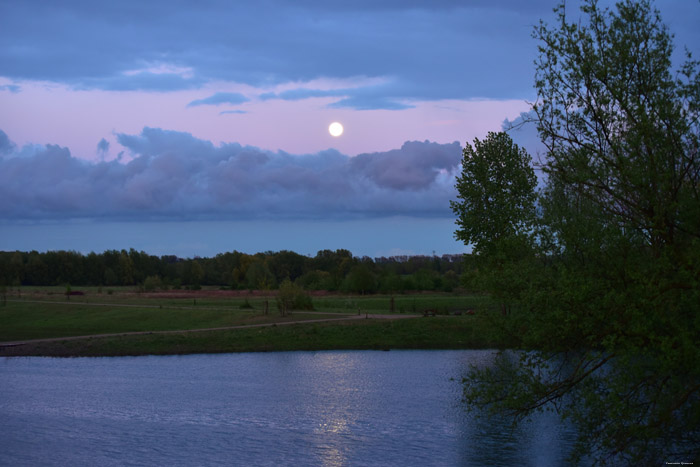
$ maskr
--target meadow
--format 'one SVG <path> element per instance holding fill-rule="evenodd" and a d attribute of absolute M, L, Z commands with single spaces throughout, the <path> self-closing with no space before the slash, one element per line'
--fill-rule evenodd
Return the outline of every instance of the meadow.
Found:
<path fill-rule="evenodd" d="M 148 294 L 135 292 L 132 288 L 80 288 L 67 295 L 64 287 L 23 287 L 8 292 L 5 302 L 0 307 L 0 355 L 108 356 L 116 355 L 171 354 L 261 351 L 345 349 L 445 349 L 502 347 L 510 344 L 499 331 L 500 315 L 488 296 L 459 294 L 361 295 L 319 294 L 313 297 L 314 311 L 296 311 L 284 317 L 277 310 L 274 294 L 208 289 L 197 291 L 174 291 Z M 22 345 L 3 345 L 11 342 L 22 342 Z M 431 310 L 430 316 L 424 316 L 425 310 Z"/>

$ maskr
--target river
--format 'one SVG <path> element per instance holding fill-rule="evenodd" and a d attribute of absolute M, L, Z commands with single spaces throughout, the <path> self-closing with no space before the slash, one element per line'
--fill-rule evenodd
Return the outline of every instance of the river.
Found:
<path fill-rule="evenodd" d="M 0 358 L 0 465 L 15 466 L 231 466 L 555 466 L 564 465 L 576 434 L 552 414 L 545 414 L 513 430 L 507 422 L 477 418 L 463 409 L 460 381 L 471 365 L 491 365 L 495 351 L 328 351 L 68 359 L 24 357 Z"/>

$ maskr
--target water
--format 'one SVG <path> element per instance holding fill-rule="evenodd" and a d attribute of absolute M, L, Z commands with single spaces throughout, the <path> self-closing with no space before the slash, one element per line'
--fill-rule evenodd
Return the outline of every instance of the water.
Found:
<path fill-rule="evenodd" d="M 480 420 L 463 411 L 460 381 L 470 364 L 489 365 L 495 353 L 490 351 L 338 351 L 109 358 L 5 358 L 0 360 L 0 466 L 63 465 L 67 466 L 156 465 L 183 466 L 201 465 L 386 466 L 552 466 L 563 465 L 575 434 L 552 415 L 544 415 L 513 431 L 506 422 Z"/>

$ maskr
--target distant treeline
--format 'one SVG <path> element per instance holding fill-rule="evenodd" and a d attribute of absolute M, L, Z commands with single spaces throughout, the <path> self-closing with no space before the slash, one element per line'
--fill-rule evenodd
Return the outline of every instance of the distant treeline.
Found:
<path fill-rule="evenodd" d="M 458 286 L 464 264 L 463 255 L 423 256 L 397 256 L 385 258 L 354 257 L 349 250 L 321 250 L 312 258 L 289 251 L 267 252 L 251 255 L 235 251 L 219 254 L 211 258 L 184 259 L 170 255 L 159 257 L 131 249 L 127 250 L 113 250 L 85 255 L 76 251 L 20 252 L 0 252 L 0 285 L 12 287 L 31 285 L 137 286 L 146 291 L 187 288 L 196 290 L 202 286 L 221 286 L 233 289 L 268 290 L 275 289 L 287 278 L 305 290 L 339 291 L 349 293 L 398 293 L 416 290 L 451 291 Z"/>

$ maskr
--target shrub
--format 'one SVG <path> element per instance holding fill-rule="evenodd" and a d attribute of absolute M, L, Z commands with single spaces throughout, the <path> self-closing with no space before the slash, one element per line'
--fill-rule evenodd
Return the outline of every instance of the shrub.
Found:
<path fill-rule="evenodd" d="M 300 287 L 292 283 L 289 279 L 285 279 L 280 285 L 276 299 L 278 308 L 282 316 L 286 316 L 287 313 L 293 310 L 313 310 L 313 305 L 311 297 Z"/>

